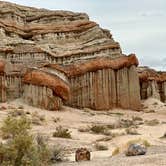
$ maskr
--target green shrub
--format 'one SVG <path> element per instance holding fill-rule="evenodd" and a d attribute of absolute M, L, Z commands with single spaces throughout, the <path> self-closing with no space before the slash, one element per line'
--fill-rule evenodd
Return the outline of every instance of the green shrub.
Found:
<path fill-rule="evenodd" d="M 71 133 L 68 129 L 61 127 L 63 126 L 58 126 L 57 128 L 56 126 L 56 130 L 53 134 L 53 137 L 57 137 L 66 138 L 71 138 Z"/>
<path fill-rule="evenodd" d="M 16 136 L 21 135 L 27 135 L 29 133 L 29 129 L 31 129 L 30 120 L 28 119 L 24 116 L 23 115 L 20 119 L 14 118 L 10 116 L 8 116 L 4 121 L 2 127 L 1 126 L 2 136 L 4 138 L 16 138 Z"/>
<path fill-rule="evenodd" d="M 34 136 L 30 134 L 31 125 L 30 120 L 25 117 L 26 116 L 22 116 L 19 118 L 7 117 L 4 121 L 2 127 L 1 126 L 1 131 L 4 136 L 8 135 L 10 139 L 7 140 L 5 144 L 0 144 L 0 165 L 13 166 L 41 166 L 50 165 L 52 157 L 53 154 L 51 150 L 47 145 L 47 141 L 43 136 L 39 135 L 37 135 L 36 139 Z"/>

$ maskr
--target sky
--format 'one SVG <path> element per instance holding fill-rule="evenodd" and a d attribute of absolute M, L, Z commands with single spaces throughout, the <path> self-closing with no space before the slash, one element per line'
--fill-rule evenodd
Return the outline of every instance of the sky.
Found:
<path fill-rule="evenodd" d="M 44 0 L 8 0 L 8 1 L 23 5 L 56 10 L 68 10 L 78 12 L 84 12 L 88 14 L 91 20 L 95 21 L 100 24 L 101 28 L 109 29 L 113 35 L 113 38 L 120 43 L 123 53 L 126 54 L 135 53 L 139 59 L 140 65 L 145 66 L 149 66 L 156 69 L 161 70 L 166 70 L 166 0 Z"/>

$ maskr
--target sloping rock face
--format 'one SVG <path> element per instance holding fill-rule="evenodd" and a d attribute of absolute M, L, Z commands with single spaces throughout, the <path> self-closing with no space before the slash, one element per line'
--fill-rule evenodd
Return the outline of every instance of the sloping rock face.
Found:
<path fill-rule="evenodd" d="M 59 109 L 63 103 L 75 107 L 89 107 L 95 109 L 108 109 L 118 107 L 136 109 L 140 109 L 140 93 L 138 77 L 136 69 L 138 62 L 137 58 L 133 55 L 127 56 L 122 53 L 119 43 L 114 41 L 110 32 L 99 27 L 97 23 L 90 21 L 88 15 L 84 13 L 75 13 L 67 11 L 53 11 L 22 6 L 0 1 L 0 60 L 0 80 L 1 90 L 0 101 L 4 101 L 15 98 L 22 97 L 29 104 L 43 108 L 50 109 Z"/>
<path fill-rule="evenodd" d="M 150 97 L 156 98 L 162 101 L 162 102 L 166 102 L 166 73 L 164 72 L 158 72 L 153 69 L 151 69 L 147 67 L 138 67 L 137 70 L 139 75 L 141 94 L 141 99 L 146 99 Z"/>
<path fill-rule="evenodd" d="M 125 56 L 114 59 L 102 58 L 97 58 L 93 60 L 89 60 L 88 62 L 84 62 L 71 65 L 62 66 L 51 64 L 44 66 L 64 72 L 68 76 L 71 88 L 71 93 L 70 98 L 67 102 L 67 104 L 73 107 L 78 107 L 82 108 L 87 107 L 94 109 L 108 109 L 117 107 L 126 108 L 139 109 L 141 104 L 137 101 L 140 101 L 138 78 L 136 72 L 135 65 L 138 65 L 138 61 L 135 55 L 128 55 L 130 56 Z"/>

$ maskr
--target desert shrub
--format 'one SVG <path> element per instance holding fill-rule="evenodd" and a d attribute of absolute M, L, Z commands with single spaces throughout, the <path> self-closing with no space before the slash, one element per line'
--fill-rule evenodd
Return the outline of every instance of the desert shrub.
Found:
<path fill-rule="evenodd" d="M 149 126 L 154 126 L 159 124 L 159 121 L 157 119 L 153 119 L 151 120 L 147 120 L 146 119 L 145 124 Z"/>
<path fill-rule="evenodd" d="M 134 121 L 143 121 L 143 119 L 141 117 L 137 116 L 133 116 L 132 119 Z"/>
<path fill-rule="evenodd" d="M 119 124 L 121 128 L 127 128 L 135 125 L 134 121 L 133 120 L 125 119 L 120 119 L 120 120 Z"/>
<path fill-rule="evenodd" d="M 24 116 L 19 119 L 11 117 L 12 116 L 8 116 L 4 121 L 2 127 L 1 126 L 2 137 L 5 138 L 14 138 L 19 135 L 24 135 L 28 134 L 28 130 L 31 128 L 29 119 L 28 119 Z"/>
<path fill-rule="evenodd" d="M 108 147 L 107 146 L 102 144 L 96 143 L 95 146 L 96 150 L 102 151 L 107 150 L 108 150 Z"/>
<path fill-rule="evenodd" d="M 90 131 L 94 132 L 92 133 L 101 134 L 106 134 L 107 136 L 108 128 L 106 126 L 102 125 L 93 125 L 90 127 Z"/>
<path fill-rule="evenodd" d="M 111 136 L 107 136 L 96 140 L 98 142 L 106 142 L 112 140 L 114 138 Z"/>
<path fill-rule="evenodd" d="M 114 156 L 120 153 L 120 151 L 119 147 L 118 147 L 114 149 L 112 153 L 112 156 Z"/>
<path fill-rule="evenodd" d="M 57 137 L 66 138 L 71 138 L 71 133 L 68 129 L 61 127 L 63 126 L 58 126 L 57 128 L 56 126 L 56 130 L 53 134 L 53 137 Z"/>
<path fill-rule="evenodd" d="M 30 134 L 31 125 L 30 121 L 27 117 L 23 116 L 19 118 L 7 117 L 4 121 L 2 126 L 1 129 L 3 135 L 8 135 L 10 136 L 8 140 L 4 144 L 0 143 L 0 165 L 13 166 L 43 166 L 48 165 L 51 163 L 52 153 L 51 149 L 47 146 L 47 140 L 43 137 L 39 135 L 35 138 L 34 136 Z"/>
<path fill-rule="evenodd" d="M 64 153 L 64 148 L 63 148 L 59 146 L 53 146 L 51 150 L 51 162 L 53 163 L 63 161 L 64 159 L 65 154 Z"/>
<path fill-rule="evenodd" d="M 79 128 L 78 131 L 81 132 L 89 132 L 90 130 L 88 127 L 86 128 Z"/>

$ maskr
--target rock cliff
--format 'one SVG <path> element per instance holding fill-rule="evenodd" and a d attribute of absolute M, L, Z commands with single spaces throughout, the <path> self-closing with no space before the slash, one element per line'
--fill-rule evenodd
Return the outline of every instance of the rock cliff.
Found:
<path fill-rule="evenodd" d="M 140 83 L 141 95 L 141 99 L 146 99 L 150 97 L 156 98 L 162 101 L 162 102 L 166 102 L 166 72 L 158 72 L 153 69 L 151 69 L 147 67 L 139 67 L 137 69 L 139 76 Z"/>
<path fill-rule="evenodd" d="M 134 54 L 127 56 L 123 54 L 119 43 L 114 40 L 109 30 L 102 29 L 98 24 L 90 20 L 87 14 L 83 13 L 76 13 L 68 11 L 54 11 L 22 6 L 10 3 L 0 1 L 0 62 L 0 81 L 1 89 L 0 101 L 4 101 L 22 97 L 26 103 L 39 107 L 47 109 L 55 110 L 60 108 L 63 103 L 75 107 L 87 107 L 95 109 L 109 109 L 117 107 L 136 109 L 140 109 L 140 93 L 139 78 L 136 69 L 138 61 Z"/>

